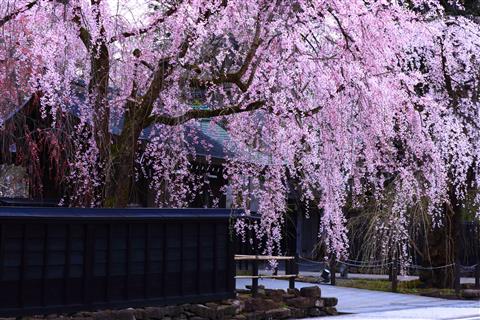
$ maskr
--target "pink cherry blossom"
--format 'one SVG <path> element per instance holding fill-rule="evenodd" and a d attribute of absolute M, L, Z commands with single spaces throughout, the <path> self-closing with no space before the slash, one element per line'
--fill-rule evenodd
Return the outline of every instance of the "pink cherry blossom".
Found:
<path fill-rule="evenodd" d="M 433 216 L 447 200 L 449 189 L 453 188 L 458 198 L 463 199 L 468 188 L 477 188 L 480 181 L 479 25 L 467 17 L 448 17 L 437 0 L 415 0 L 409 8 L 400 1 L 327 0 L 323 1 L 205 0 L 147 1 L 142 18 L 134 21 L 119 14 L 107 1 L 95 0 L 0 0 L 0 87 L 2 91 L 0 115 L 7 115 L 24 96 L 41 92 L 42 117 L 52 117 L 52 128 L 60 128 L 73 105 L 77 106 L 78 123 L 72 125 L 69 134 L 74 151 L 68 154 L 69 169 L 64 173 L 70 189 L 64 201 L 77 206 L 123 206 L 128 202 L 129 182 L 149 167 L 150 188 L 156 193 L 157 206 L 188 207 L 188 194 L 199 192 L 204 180 L 191 174 L 190 162 L 192 151 L 185 142 L 191 127 L 203 117 L 223 122 L 231 140 L 225 147 L 234 153 L 224 164 L 224 172 L 235 206 L 250 214 L 251 202 L 256 201 L 262 218 L 255 228 L 259 237 L 266 236 L 269 254 L 279 249 L 289 190 L 295 189 L 306 206 L 322 210 L 320 231 L 329 251 L 341 256 L 347 254 L 346 220 L 343 209 L 347 199 L 368 193 L 380 199 L 387 184 L 396 190 L 394 212 L 387 227 L 396 230 L 396 238 L 403 242 L 408 218 L 404 211 L 422 199 L 427 199 Z M 208 110 L 193 110 L 195 90 L 202 93 L 201 102 Z M 123 127 L 117 138 L 111 136 L 112 126 L 123 118 Z M 145 128 L 151 128 L 145 152 L 139 139 Z M 246 226 L 238 222 L 239 231 Z"/>

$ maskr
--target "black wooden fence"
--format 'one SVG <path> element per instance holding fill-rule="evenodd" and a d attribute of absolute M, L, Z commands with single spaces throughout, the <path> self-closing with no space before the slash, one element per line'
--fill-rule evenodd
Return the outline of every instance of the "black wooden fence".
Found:
<path fill-rule="evenodd" d="M 229 225 L 230 210 L 213 209 L 94 209 L 49 208 L 0 208 L 0 316 L 15 316 L 33 314 L 42 314 L 99 309 L 159 305 L 218 300 L 233 297 L 235 265 L 233 244 L 230 240 Z"/>

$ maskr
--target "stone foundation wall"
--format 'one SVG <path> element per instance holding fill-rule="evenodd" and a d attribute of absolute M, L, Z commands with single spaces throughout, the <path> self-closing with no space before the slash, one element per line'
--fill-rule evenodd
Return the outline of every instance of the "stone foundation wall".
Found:
<path fill-rule="evenodd" d="M 321 297 L 321 291 L 318 286 L 306 287 L 300 290 L 296 289 L 286 291 L 269 289 L 259 286 L 258 295 L 252 298 L 249 290 L 238 290 L 236 299 L 227 300 L 202 304 L 187 304 L 171 306 L 116 310 L 106 310 L 94 312 L 83 312 L 67 315 L 56 315 L 25 317 L 22 320 L 35 320 L 39 319 L 58 320 L 230 320 L 269 320 L 326 316 L 338 314 L 335 307 L 338 299 L 331 297 Z"/>

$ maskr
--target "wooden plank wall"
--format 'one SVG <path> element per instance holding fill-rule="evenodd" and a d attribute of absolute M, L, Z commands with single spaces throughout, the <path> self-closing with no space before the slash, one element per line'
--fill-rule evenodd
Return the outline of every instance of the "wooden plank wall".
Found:
<path fill-rule="evenodd" d="M 43 314 L 98 309 L 171 304 L 217 300 L 234 297 L 234 276 L 233 245 L 230 241 L 227 216 L 223 219 L 201 219 L 183 218 L 163 220 L 155 219 L 91 221 L 87 218 L 75 220 L 48 220 L 0 219 L 0 316 L 14 316 L 34 314 Z"/>

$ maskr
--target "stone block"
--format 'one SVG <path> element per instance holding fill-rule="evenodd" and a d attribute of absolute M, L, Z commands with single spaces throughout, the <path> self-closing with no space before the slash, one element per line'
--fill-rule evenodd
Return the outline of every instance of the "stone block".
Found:
<path fill-rule="evenodd" d="M 285 300 L 291 299 L 297 297 L 297 295 L 287 293 L 283 295 L 282 299 Z"/>
<path fill-rule="evenodd" d="M 100 311 L 93 313 L 93 319 L 96 320 L 110 320 L 114 319 L 113 314 L 114 313 L 110 310 L 102 310 L 104 311 Z"/>
<path fill-rule="evenodd" d="M 217 313 L 221 313 L 226 316 L 233 316 L 236 314 L 237 308 L 235 305 L 222 305 L 217 307 Z"/>
<path fill-rule="evenodd" d="M 290 289 L 292 288 L 288 288 L 287 290 L 287 294 L 290 294 L 295 296 L 299 296 L 300 294 L 300 290 L 296 288 Z"/>
<path fill-rule="evenodd" d="M 166 309 L 166 315 L 173 317 L 178 317 L 183 310 L 183 308 L 179 306 L 171 305 L 173 306 L 168 306 L 163 308 Z"/>
<path fill-rule="evenodd" d="M 137 320 L 147 320 L 148 318 L 146 314 L 145 309 L 141 308 L 134 310 L 134 315 Z"/>
<path fill-rule="evenodd" d="M 235 307 L 235 311 L 237 315 L 238 314 L 241 313 L 244 309 L 244 303 L 242 301 L 238 300 L 233 300 L 231 304 L 231 305 Z"/>
<path fill-rule="evenodd" d="M 297 308 L 290 308 L 291 313 L 291 317 L 296 319 L 301 318 L 303 318 L 307 316 L 307 315 L 306 311 L 308 310 Z"/>
<path fill-rule="evenodd" d="M 317 307 L 312 307 L 314 308 L 309 308 L 307 311 L 308 315 L 312 317 L 316 317 L 328 315 L 322 309 Z"/>
<path fill-rule="evenodd" d="M 172 318 L 172 320 L 187 320 L 188 318 L 185 314 L 181 313 L 180 315 Z"/>
<path fill-rule="evenodd" d="M 480 290 L 478 289 L 465 289 L 461 291 L 462 297 L 470 299 L 479 299 L 480 297 Z"/>
<path fill-rule="evenodd" d="M 266 319 L 264 311 L 255 311 L 257 312 L 253 312 L 244 314 L 244 315 L 246 318 L 246 320 L 264 320 Z"/>
<path fill-rule="evenodd" d="M 163 308 L 157 307 L 148 307 L 144 309 L 144 311 L 145 317 L 148 319 L 152 319 L 154 320 L 159 319 L 163 319 L 166 315 Z"/>
<path fill-rule="evenodd" d="M 290 317 L 291 316 L 291 312 L 289 308 L 277 308 L 279 309 L 274 309 L 266 311 L 265 314 L 266 319 L 286 319 Z"/>
<path fill-rule="evenodd" d="M 91 312 L 76 312 L 78 313 L 71 314 L 70 317 L 73 318 L 93 318 L 93 313 Z M 3 318 L 1 319 L 3 320 Z"/>
<path fill-rule="evenodd" d="M 300 289 L 300 295 L 304 297 L 308 297 L 319 298 L 321 297 L 321 292 L 320 287 L 316 286 L 310 286 L 308 287 L 304 287 Z"/>
<path fill-rule="evenodd" d="M 337 305 L 338 303 L 338 299 L 335 297 L 325 297 L 321 299 L 324 301 L 324 305 L 327 307 L 333 307 Z"/>
<path fill-rule="evenodd" d="M 287 293 L 284 290 L 280 289 L 277 290 L 273 289 L 266 289 L 265 291 L 267 297 L 275 301 L 281 301 L 283 300 L 283 296 Z"/>
<path fill-rule="evenodd" d="M 135 310 L 133 309 L 124 309 L 122 310 L 114 311 L 113 314 L 114 319 L 119 320 L 136 320 L 135 315 Z"/>
<path fill-rule="evenodd" d="M 323 307 L 323 311 L 329 315 L 337 315 L 338 313 L 335 307 L 325 307 L 324 309 Z"/>
<path fill-rule="evenodd" d="M 189 311 L 197 315 L 198 316 L 205 318 L 212 319 L 212 320 L 216 319 L 216 314 L 217 316 L 216 310 L 201 304 L 193 304 L 195 305 L 191 305 Z"/>
<path fill-rule="evenodd" d="M 279 308 L 281 304 L 280 302 L 276 302 L 271 299 L 251 298 L 246 300 L 245 301 L 244 310 L 247 312 L 263 311 L 273 309 Z"/>
<path fill-rule="evenodd" d="M 325 303 L 323 299 L 321 298 L 318 299 L 314 298 L 313 297 L 314 302 L 314 306 L 319 308 L 323 308 L 325 305 Z"/>
<path fill-rule="evenodd" d="M 164 307 L 148 307 L 144 309 L 145 314 L 148 319 L 163 319 L 167 316 L 174 317 L 178 317 L 183 310 L 184 309 L 179 306 L 168 306 Z"/>
<path fill-rule="evenodd" d="M 295 298 L 289 299 L 285 301 L 286 304 L 291 307 L 304 309 L 312 307 L 323 307 L 323 300 L 317 298 L 305 297 L 297 297 Z"/>
<path fill-rule="evenodd" d="M 266 292 L 264 288 L 258 288 L 257 295 L 259 297 L 266 297 Z"/>

